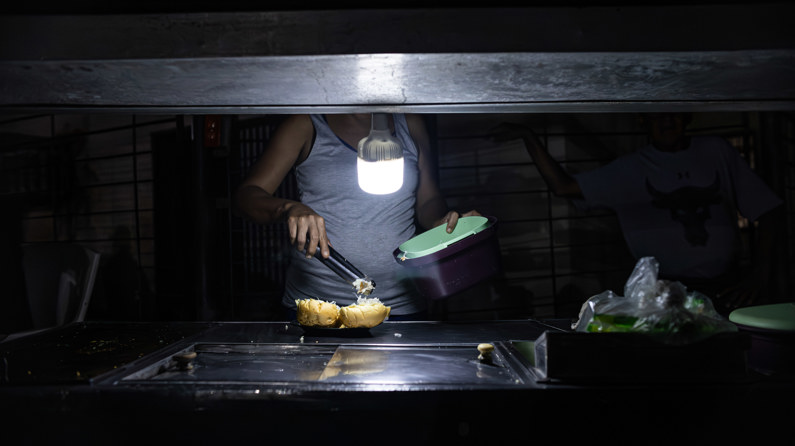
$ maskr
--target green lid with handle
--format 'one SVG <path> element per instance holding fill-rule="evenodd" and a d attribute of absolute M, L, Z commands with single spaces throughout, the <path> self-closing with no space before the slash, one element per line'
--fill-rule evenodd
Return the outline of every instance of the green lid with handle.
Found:
<path fill-rule="evenodd" d="M 762 305 L 740 308 L 733 311 L 729 314 L 729 320 L 733 323 L 750 327 L 774 330 L 795 331 L 795 301 L 785 303 Z"/>
<path fill-rule="evenodd" d="M 452 233 L 447 233 L 445 224 L 440 225 L 432 229 L 422 233 L 401 244 L 398 249 L 401 251 L 400 257 L 411 259 L 421 257 L 441 250 L 465 238 L 475 234 L 490 226 L 488 217 L 479 216 L 460 217 Z"/>

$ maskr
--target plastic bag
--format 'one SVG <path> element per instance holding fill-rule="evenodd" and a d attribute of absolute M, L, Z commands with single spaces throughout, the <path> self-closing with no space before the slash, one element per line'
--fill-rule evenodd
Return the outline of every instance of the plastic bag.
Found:
<path fill-rule="evenodd" d="M 580 311 L 578 321 L 571 327 L 577 332 L 636 332 L 648 334 L 667 344 L 685 344 L 700 340 L 717 333 L 737 331 L 737 327 L 718 313 L 708 297 L 696 291 L 689 291 L 682 283 L 675 281 L 658 280 L 659 262 L 653 257 L 644 257 L 638 261 L 624 288 L 624 296 L 620 296 L 609 290 L 589 298 L 583 305 Z"/>

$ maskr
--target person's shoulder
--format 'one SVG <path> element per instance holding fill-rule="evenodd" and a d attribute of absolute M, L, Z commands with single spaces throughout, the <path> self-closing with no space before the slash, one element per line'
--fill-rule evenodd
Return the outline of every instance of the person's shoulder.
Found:
<path fill-rule="evenodd" d="M 293 114 L 287 116 L 282 122 L 287 125 L 312 125 L 312 120 L 311 115 L 307 114 Z"/>
<path fill-rule="evenodd" d="M 631 163 L 640 162 L 641 160 L 655 155 L 656 149 L 650 144 L 648 144 L 631 151 L 617 154 L 612 160 L 611 163 Z"/>
<path fill-rule="evenodd" d="M 702 135 L 691 137 L 691 148 L 701 152 L 705 152 L 715 154 L 719 154 L 725 156 L 739 156 L 738 150 L 733 146 L 724 137 L 713 135 Z"/>
<path fill-rule="evenodd" d="M 281 121 L 271 139 L 271 143 L 299 149 L 305 152 L 311 148 L 311 144 L 314 139 L 315 129 L 313 122 L 309 115 L 289 115 Z"/>
<path fill-rule="evenodd" d="M 411 127 L 420 125 L 425 127 L 425 119 L 422 115 L 418 114 L 402 114 L 406 121 L 407 125 Z M 398 114 L 399 117 L 401 114 Z"/>
<path fill-rule="evenodd" d="M 287 116 L 281 123 L 280 127 L 284 130 L 294 133 L 301 133 L 312 132 L 314 128 L 314 125 L 311 118 L 311 115 L 305 114 L 296 114 Z"/>
<path fill-rule="evenodd" d="M 714 135 L 698 135 L 690 137 L 692 147 L 703 148 L 725 149 L 727 148 L 731 149 L 732 147 L 726 139 L 720 136 Z"/>
<path fill-rule="evenodd" d="M 402 115 L 406 122 L 407 127 L 412 136 L 416 137 L 427 133 L 426 118 L 419 114 L 402 114 Z M 396 116 L 401 116 L 400 114 Z"/>

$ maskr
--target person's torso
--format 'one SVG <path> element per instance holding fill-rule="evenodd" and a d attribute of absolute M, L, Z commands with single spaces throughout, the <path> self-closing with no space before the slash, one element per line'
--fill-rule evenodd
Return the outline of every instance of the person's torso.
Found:
<path fill-rule="evenodd" d="M 324 218 L 329 241 L 335 249 L 376 283 L 374 295 L 392 307 L 393 314 L 405 314 L 420 311 L 411 284 L 401 276 L 402 268 L 393 257 L 393 251 L 402 243 L 414 235 L 415 197 L 418 182 L 417 149 L 409 133 L 404 115 L 394 115 L 396 136 L 404 146 L 404 184 L 398 192 L 385 195 L 370 195 L 358 187 L 356 150 L 345 143 L 332 132 L 322 115 L 312 115 L 316 136 L 310 155 L 295 170 L 301 202 L 310 207 Z M 337 302 L 342 305 L 355 301 L 354 289 L 316 259 L 307 259 L 295 250 L 292 257 L 284 303 L 293 307 L 295 299 L 313 297 Z"/>
<path fill-rule="evenodd" d="M 615 161 L 592 176 L 588 173 L 577 176 L 585 195 L 601 206 L 613 209 L 618 216 L 627 244 L 635 257 L 655 256 L 660 263 L 661 275 L 681 277 L 713 277 L 726 271 L 733 261 L 737 247 L 737 211 L 734 198 L 733 178 L 725 158 L 725 143 L 717 138 L 692 138 L 689 149 L 678 152 L 663 152 L 648 146 Z"/>

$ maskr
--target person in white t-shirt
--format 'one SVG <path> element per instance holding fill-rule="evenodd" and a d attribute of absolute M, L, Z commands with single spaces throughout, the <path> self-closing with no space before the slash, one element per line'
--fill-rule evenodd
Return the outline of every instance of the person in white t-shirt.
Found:
<path fill-rule="evenodd" d="M 660 278 L 680 281 L 685 285 L 718 300 L 715 304 L 724 312 L 756 301 L 771 276 L 767 263 L 772 232 L 761 226 L 754 272 L 739 280 L 737 257 L 739 246 L 738 213 L 750 221 L 765 225 L 783 201 L 756 175 L 734 147 L 722 138 L 711 136 L 688 136 L 685 131 L 692 115 L 685 113 L 651 113 L 640 116 L 651 137 L 651 143 L 592 171 L 570 175 L 552 158 L 531 129 L 517 124 L 503 123 L 493 131 L 497 140 L 521 138 L 551 191 L 557 196 L 568 198 L 580 209 L 609 209 L 615 211 L 628 247 L 636 259 L 652 255 L 660 262 Z"/>

